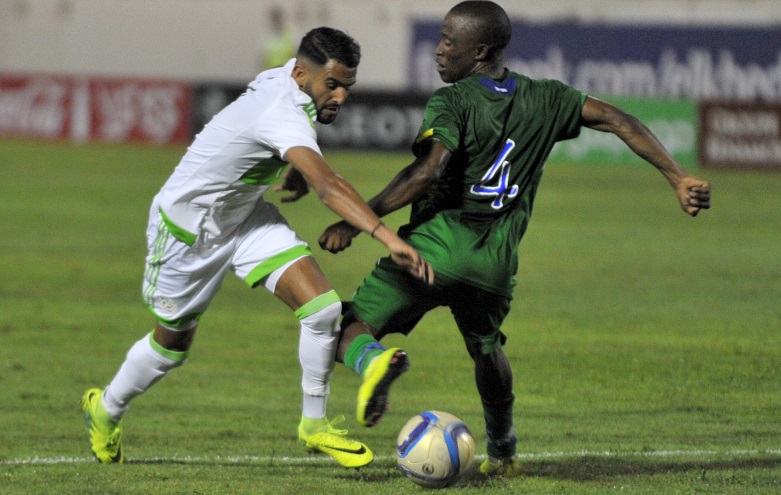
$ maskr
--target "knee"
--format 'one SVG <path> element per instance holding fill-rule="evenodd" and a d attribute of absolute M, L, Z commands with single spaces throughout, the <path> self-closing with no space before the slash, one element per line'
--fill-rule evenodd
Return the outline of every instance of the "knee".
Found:
<path fill-rule="evenodd" d="M 173 328 L 165 326 L 158 322 L 155 327 L 154 334 L 154 338 L 155 342 L 165 349 L 178 352 L 187 352 L 191 347 L 197 327 L 197 323 L 193 321 L 186 325 L 179 328 Z"/>
<path fill-rule="evenodd" d="M 341 302 L 337 300 L 330 303 L 323 307 L 318 307 L 317 311 L 304 315 L 298 315 L 302 326 L 314 334 L 331 336 L 339 334 L 339 320 L 342 310 Z"/>
<path fill-rule="evenodd" d="M 476 371 L 480 374 L 505 377 L 512 376 L 512 370 L 508 359 L 502 348 L 497 348 L 487 353 L 477 353 L 472 356 L 475 366 Z"/>
<path fill-rule="evenodd" d="M 491 359 L 496 359 L 497 356 L 504 356 L 503 346 L 506 342 L 506 336 L 501 332 L 488 335 L 463 334 L 467 350 L 470 356 L 476 362 L 480 360 Z"/>

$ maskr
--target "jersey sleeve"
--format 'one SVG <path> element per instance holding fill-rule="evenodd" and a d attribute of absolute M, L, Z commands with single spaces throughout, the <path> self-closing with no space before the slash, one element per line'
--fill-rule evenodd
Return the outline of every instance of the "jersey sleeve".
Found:
<path fill-rule="evenodd" d="M 581 112 L 587 96 L 580 91 L 557 80 L 539 80 L 543 93 L 544 107 L 550 115 L 550 122 L 554 127 L 557 141 L 572 139 L 579 136 L 581 128 Z"/>
<path fill-rule="evenodd" d="M 255 123 L 254 135 L 256 140 L 279 157 L 282 158 L 289 149 L 296 146 L 302 146 L 307 147 L 322 155 L 321 151 L 317 143 L 317 136 L 312 119 L 303 107 L 290 103 L 279 102 L 271 107 Z"/>
<path fill-rule="evenodd" d="M 426 149 L 431 139 L 439 140 L 453 153 L 458 147 L 460 138 L 458 118 L 455 106 L 450 97 L 452 92 L 447 88 L 441 88 L 435 91 L 428 101 L 424 113 L 423 120 L 413 147 L 413 153 L 417 156 Z"/>

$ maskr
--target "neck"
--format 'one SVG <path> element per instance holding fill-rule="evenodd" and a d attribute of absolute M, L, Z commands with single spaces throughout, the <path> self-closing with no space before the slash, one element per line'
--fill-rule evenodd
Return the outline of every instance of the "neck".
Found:
<path fill-rule="evenodd" d="M 494 79 L 500 78 L 504 73 L 504 65 L 502 60 L 496 60 L 489 62 L 484 62 L 478 63 L 470 73 L 470 75 L 478 72 L 483 73 Z"/>

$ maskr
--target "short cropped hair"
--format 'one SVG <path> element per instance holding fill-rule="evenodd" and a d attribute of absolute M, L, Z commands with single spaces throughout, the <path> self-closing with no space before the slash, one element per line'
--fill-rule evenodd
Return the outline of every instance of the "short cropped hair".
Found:
<path fill-rule="evenodd" d="M 359 45 L 352 37 L 339 30 L 327 27 L 320 27 L 311 30 L 303 37 L 297 53 L 297 57 L 304 57 L 322 66 L 332 59 L 350 68 L 356 68 L 360 61 L 361 54 Z"/>
<path fill-rule="evenodd" d="M 486 44 L 491 52 L 502 52 L 510 42 L 512 31 L 510 19 L 504 9 L 493 1 L 473 0 L 467 0 L 458 4 L 451 9 L 449 13 L 456 15 L 470 18 L 476 22 L 475 36 L 476 34 L 478 44 Z"/>

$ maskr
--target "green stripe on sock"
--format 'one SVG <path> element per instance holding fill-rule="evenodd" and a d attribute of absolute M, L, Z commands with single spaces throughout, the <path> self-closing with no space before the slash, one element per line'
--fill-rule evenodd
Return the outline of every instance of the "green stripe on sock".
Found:
<path fill-rule="evenodd" d="M 358 373 L 362 375 L 364 366 L 359 366 L 360 364 L 369 364 L 364 355 L 366 347 L 378 342 L 370 334 L 362 334 L 357 336 L 356 336 L 350 344 L 344 356 L 344 364 Z M 381 349 L 378 354 L 382 352 Z"/>
<path fill-rule="evenodd" d="M 153 339 L 153 332 L 150 332 L 149 336 L 150 344 L 153 350 L 164 357 L 176 362 L 183 362 L 189 355 L 189 351 L 185 351 L 183 352 L 170 350 L 163 347 Z"/>
<path fill-rule="evenodd" d="M 340 298 L 334 289 L 313 299 L 302 306 L 295 312 L 296 317 L 300 320 L 318 312 L 335 302 L 340 302 Z"/>

